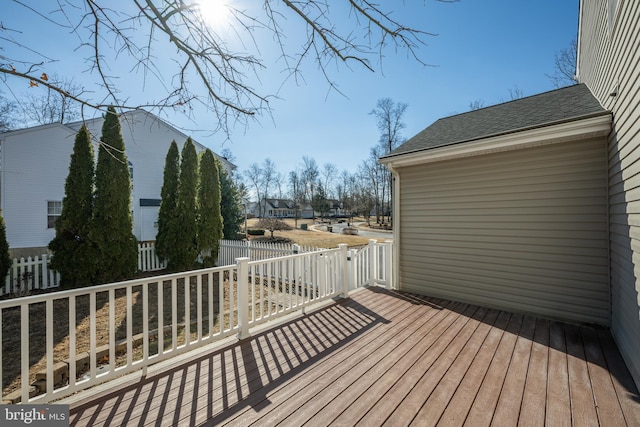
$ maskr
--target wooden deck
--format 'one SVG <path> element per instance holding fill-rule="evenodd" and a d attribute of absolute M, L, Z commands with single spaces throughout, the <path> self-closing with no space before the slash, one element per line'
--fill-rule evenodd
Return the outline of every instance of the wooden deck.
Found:
<path fill-rule="evenodd" d="M 352 297 L 261 333 L 241 342 L 186 362 L 137 382 L 73 404 L 70 410 L 72 425 L 205 425 L 268 426 L 280 424 L 289 426 L 354 425 L 427 425 L 568 426 L 573 425 L 640 426 L 640 398 L 608 330 L 571 325 L 463 304 L 372 288 L 355 293 Z"/>

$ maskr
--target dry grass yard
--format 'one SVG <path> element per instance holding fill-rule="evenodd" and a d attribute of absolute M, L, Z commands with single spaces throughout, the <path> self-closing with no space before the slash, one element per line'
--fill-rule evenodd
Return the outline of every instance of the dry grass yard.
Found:
<path fill-rule="evenodd" d="M 329 249 L 334 248 L 343 243 L 353 247 L 362 246 L 368 244 L 369 238 L 356 235 L 349 235 L 333 233 L 329 233 L 324 231 L 316 231 L 311 228 L 314 225 L 320 225 L 318 221 L 314 224 L 314 221 L 309 219 L 299 219 L 297 223 L 297 228 L 290 231 L 274 231 L 274 237 L 286 238 L 292 240 L 293 242 L 302 246 L 311 246 Z M 254 228 L 259 219 L 250 219 L 248 222 L 248 229 Z M 292 227 L 295 227 L 295 220 L 289 218 L 282 220 Z M 301 224 L 307 224 L 308 230 L 301 230 Z M 267 230 L 265 237 L 270 234 Z"/>

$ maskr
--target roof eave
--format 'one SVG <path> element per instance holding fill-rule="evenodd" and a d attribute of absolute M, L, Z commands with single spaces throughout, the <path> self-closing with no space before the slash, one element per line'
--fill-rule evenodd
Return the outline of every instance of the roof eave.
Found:
<path fill-rule="evenodd" d="M 388 155 L 379 159 L 380 163 L 392 168 L 396 168 L 459 158 L 533 147 L 582 139 L 588 139 L 608 135 L 611 129 L 612 117 L 611 113 L 606 113 L 584 118 L 516 132 L 488 137 L 471 141 L 394 155 Z"/>

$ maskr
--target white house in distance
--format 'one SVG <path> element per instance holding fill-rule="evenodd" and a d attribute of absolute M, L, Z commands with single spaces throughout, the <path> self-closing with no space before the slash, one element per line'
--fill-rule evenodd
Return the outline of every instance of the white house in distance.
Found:
<path fill-rule="evenodd" d="M 64 187 L 76 134 L 82 124 L 86 124 L 95 142 L 94 151 L 97 156 L 103 121 L 103 117 L 66 124 L 56 123 L 7 132 L 0 134 L 0 206 L 5 221 L 8 242 L 13 254 L 42 254 L 55 234 L 54 221 L 60 215 L 64 193 Z M 152 114 L 143 110 L 135 110 L 120 115 L 120 123 L 132 179 L 132 204 L 134 227 L 133 232 L 139 241 L 155 240 L 165 160 L 171 142 L 175 140 L 180 151 L 188 136 Z M 232 163 L 214 153 L 229 173 L 236 168 Z M 192 139 L 199 153 L 207 148 Z"/>

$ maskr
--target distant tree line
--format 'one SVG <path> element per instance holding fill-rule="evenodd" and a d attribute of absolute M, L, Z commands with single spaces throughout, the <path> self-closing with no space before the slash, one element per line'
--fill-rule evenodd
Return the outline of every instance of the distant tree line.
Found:
<path fill-rule="evenodd" d="M 267 157 L 262 163 L 253 163 L 243 173 L 247 190 L 252 192 L 258 205 L 258 216 L 264 217 L 267 213 L 264 200 L 272 198 L 293 200 L 295 209 L 295 217 L 299 218 L 303 209 L 309 207 L 322 216 L 330 210 L 333 203 L 337 203 L 340 208 L 354 216 L 364 216 L 369 222 L 369 216 L 372 212 L 379 223 L 390 222 L 392 209 L 392 179 L 390 171 L 377 161 L 405 141 L 401 131 L 405 128 L 403 117 L 408 105 L 388 98 L 379 99 L 376 107 L 371 112 L 375 119 L 380 133 L 379 143 L 372 147 L 368 158 L 361 161 L 355 173 L 344 170 L 339 172 L 335 164 L 327 163 L 320 168 L 313 157 L 303 156 L 301 164 L 293 170 L 284 175 L 278 171 L 274 162 Z"/>

